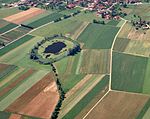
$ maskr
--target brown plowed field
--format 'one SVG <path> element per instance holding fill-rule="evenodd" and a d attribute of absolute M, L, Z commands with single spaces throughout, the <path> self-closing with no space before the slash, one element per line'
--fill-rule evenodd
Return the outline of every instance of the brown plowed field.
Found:
<path fill-rule="evenodd" d="M 84 118 L 87 119 L 135 119 L 138 114 L 139 114 L 141 110 L 144 106 L 147 101 L 148 101 L 149 97 L 149 96 L 140 95 L 131 93 L 120 92 L 114 91 L 110 91 L 102 101 Z"/>
<path fill-rule="evenodd" d="M 1 72 L 8 68 L 10 66 L 6 64 L 0 64 L 0 72 Z"/>
<path fill-rule="evenodd" d="M 42 13 L 46 11 L 38 8 L 30 8 L 30 9 L 16 14 L 9 16 L 5 18 L 4 19 L 4 20 L 14 23 L 19 24 L 29 19 Z"/>
<path fill-rule="evenodd" d="M 35 72 L 35 70 L 31 69 L 29 70 L 25 73 L 20 76 L 13 82 L 9 85 L 0 91 L 0 97 L 7 93 L 9 91 L 16 86 L 17 86 L 17 84 L 21 82 L 23 80 L 27 78 Z"/>
<path fill-rule="evenodd" d="M 53 75 L 50 73 L 49 73 L 25 93 L 20 97 L 5 110 L 11 112 L 16 112 L 22 114 L 36 117 L 45 118 L 50 118 L 51 115 L 54 110 L 57 103 L 59 99 L 59 94 L 57 90 L 57 87 L 53 78 Z"/>

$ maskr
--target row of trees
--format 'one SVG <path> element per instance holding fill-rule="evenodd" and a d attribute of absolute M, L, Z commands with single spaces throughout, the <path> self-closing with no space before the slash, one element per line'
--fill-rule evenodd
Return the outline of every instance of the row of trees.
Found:
<path fill-rule="evenodd" d="M 104 26 L 105 22 L 106 21 L 102 21 L 94 19 L 93 22 L 94 23 L 99 24 L 103 24 Z"/>
<path fill-rule="evenodd" d="M 65 98 L 65 93 L 59 80 L 59 78 L 55 67 L 52 63 L 51 65 L 52 69 L 54 74 L 55 74 L 56 79 L 56 83 L 59 94 L 59 100 L 57 104 L 53 113 L 52 114 L 51 119 L 56 119 L 58 116 L 60 109 L 62 105 L 62 103 Z"/>

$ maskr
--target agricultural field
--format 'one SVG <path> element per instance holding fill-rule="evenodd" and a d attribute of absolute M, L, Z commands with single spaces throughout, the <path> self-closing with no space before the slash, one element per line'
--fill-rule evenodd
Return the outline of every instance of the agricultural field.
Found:
<path fill-rule="evenodd" d="M 1 34 L 14 28 L 18 26 L 17 24 L 14 24 L 4 20 L 0 19 L 0 34 Z"/>
<path fill-rule="evenodd" d="M 117 27 L 106 25 L 90 24 L 89 24 L 85 30 L 83 32 L 78 38 L 77 40 L 85 44 L 84 45 L 83 47 L 87 49 L 107 49 L 111 48 L 112 43 L 114 38 L 115 38 L 116 33 L 118 32 L 119 28 Z M 106 34 L 108 35 L 103 35 Z"/>
<path fill-rule="evenodd" d="M 140 4 L 142 5 L 129 5 L 128 8 L 123 8 L 122 10 L 128 14 L 128 15 L 124 18 L 128 20 L 139 19 L 138 17 L 139 15 L 142 19 L 146 20 L 150 20 L 150 5 L 148 4 L 142 4 L 144 5 Z M 136 15 L 136 17 L 133 16 Z"/>
<path fill-rule="evenodd" d="M 28 26 L 30 26 L 34 28 L 36 28 L 43 25 L 53 21 L 57 19 L 62 17 L 63 15 L 59 13 L 53 13 L 51 14 L 46 16 L 39 19 L 28 24 Z"/>
<path fill-rule="evenodd" d="M 29 10 L 23 11 L 19 13 L 13 15 L 3 18 L 5 20 L 16 24 L 20 24 L 25 21 L 35 16 L 43 13 L 44 11 L 44 10 L 37 8 L 30 8 Z"/>
<path fill-rule="evenodd" d="M 17 13 L 21 12 L 21 10 L 19 10 L 19 9 L 15 7 L 16 8 L 1 8 L 0 11 L 0 19 L 4 18 Z"/>
<path fill-rule="evenodd" d="M 24 35 L 28 33 L 28 32 L 32 29 L 28 28 L 22 26 L 20 26 L 16 28 L 6 33 L 5 33 L 2 35 L 0 37 L 11 42 L 12 41 L 17 39 L 18 38 L 19 38 Z"/>
<path fill-rule="evenodd" d="M 110 67 L 109 64 L 110 60 L 109 62 L 110 56 L 110 50 L 96 50 L 92 49 L 94 50 L 84 49 L 86 50 L 82 50 L 83 53 L 80 66 L 79 67 L 79 72 L 89 74 L 109 74 Z"/>
<path fill-rule="evenodd" d="M 150 43 L 149 39 L 150 35 L 150 30 L 144 31 L 140 30 L 136 30 L 130 23 L 126 23 L 122 30 L 120 32 L 117 38 L 113 48 L 114 50 L 115 51 L 127 53 L 131 54 L 145 57 L 149 57 L 150 53 L 149 50 L 150 52 Z"/>
<path fill-rule="evenodd" d="M 100 12 L 88 10 L 89 9 L 79 5 L 74 8 L 64 10 L 63 6 L 55 5 L 46 3 L 47 7 L 43 6 L 39 2 L 36 8 L 35 0 L 28 10 L 21 11 L 18 7 L 13 8 L 0 8 L 0 119 L 69 119 L 149 119 L 150 113 L 150 61 L 150 30 L 136 29 L 130 20 L 139 20 L 140 16 L 144 20 L 149 20 L 149 4 L 137 5 L 130 5 L 126 8 L 120 7 L 122 12 L 128 13 L 126 17 L 118 19 L 119 17 L 109 19 L 109 13 L 107 13 L 108 19 L 103 17 Z M 15 0 L 1 1 L 7 3 L 15 1 Z M 107 10 L 116 9 L 111 6 L 111 9 L 107 8 Z M 100 5 L 95 8 L 96 8 L 104 7 Z M 68 5 L 62 2 L 61 5 Z M 94 20 L 99 21 L 94 24 Z M 103 20 L 106 24 L 102 24 Z M 69 18 L 65 16 L 70 15 Z"/>
<path fill-rule="evenodd" d="M 26 115 L 43 118 L 49 118 L 51 115 L 58 101 L 59 93 L 58 95 L 57 87 L 54 80 L 54 75 L 48 71 L 30 69 L 28 68 L 25 69 L 17 67 L 13 65 L 0 64 L 2 67 L 0 70 L 1 79 L 4 79 L 0 81 L 0 106 L 1 104 L 0 110 L 3 111 L 12 112 L 21 114 Z M 42 107 L 42 111 L 40 105 L 37 106 L 37 104 L 40 100 Z M 29 112 L 30 109 L 32 109 L 32 112 Z"/>
<path fill-rule="evenodd" d="M 131 92 L 144 93 L 143 90 L 143 88 L 149 88 L 145 86 L 144 87 L 145 76 L 148 60 L 148 58 L 136 56 L 125 54 L 114 52 L 113 51 L 113 56 L 112 63 L 113 61 L 112 70 L 112 89 L 118 90 Z"/>
<path fill-rule="evenodd" d="M 32 39 L 26 42 L 14 49 L 4 55 L 0 57 L 0 62 L 11 64 L 17 65 L 17 66 L 33 68 L 38 69 L 51 70 L 51 67 L 49 66 L 42 65 L 35 62 L 31 60 L 30 61 L 29 54 L 29 53 L 34 45 L 35 44 L 39 41 L 40 41 L 44 38 L 40 37 L 33 37 Z"/>
<path fill-rule="evenodd" d="M 77 21 L 69 19 L 65 19 L 65 20 L 55 23 L 49 24 L 36 30 L 31 33 L 32 35 L 45 37 L 46 36 L 50 36 L 54 34 L 58 34 L 63 33 L 61 34 L 69 36 L 73 35 L 76 30 L 81 26 L 83 22 L 79 21 Z"/>
<path fill-rule="evenodd" d="M 131 94 L 123 92 L 111 91 L 110 91 L 98 105 L 85 117 L 87 119 L 95 119 L 99 118 L 104 119 L 136 119 L 136 118 L 141 110 L 147 102 L 149 100 L 149 96 L 145 96 L 136 94 Z M 134 110 L 134 113 L 131 112 Z"/>
<path fill-rule="evenodd" d="M 107 88 L 109 80 L 109 76 L 101 75 L 86 75 L 84 79 L 79 82 L 75 87 L 66 94 L 68 96 L 67 97 L 62 106 L 62 111 L 60 111 L 59 119 L 60 117 L 60 119 L 63 118 L 63 119 L 70 118 L 75 118 L 86 106 L 90 106 L 87 104 L 95 98 L 93 97 L 100 96 L 96 98 L 99 98 L 103 96 L 106 89 L 107 92 Z M 78 88 L 76 87 L 77 85 L 78 87 Z M 70 95 L 72 96 L 68 97 Z"/>
<path fill-rule="evenodd" d="M 17 40 L 17 41 L 10 44 L 6 46 L 2 49 L 1 48 L 0 56 L 1 56 L 12 50 L 22 44 L 32 39 L 34 36 L 29 35 L 25 35 L 25 36 Z"/>

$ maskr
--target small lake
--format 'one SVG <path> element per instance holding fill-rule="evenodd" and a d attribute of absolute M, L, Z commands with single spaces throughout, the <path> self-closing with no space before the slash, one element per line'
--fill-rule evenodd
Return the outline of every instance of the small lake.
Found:
<path fill-rule="evenodd" d="M 51 53 L 55 54 L 59 53 L 62 49 L 66 47 L 66 44 L 62 42 L 57 42 L 55 43 L 54 43 L 46 47 L 44 53 Z"/>

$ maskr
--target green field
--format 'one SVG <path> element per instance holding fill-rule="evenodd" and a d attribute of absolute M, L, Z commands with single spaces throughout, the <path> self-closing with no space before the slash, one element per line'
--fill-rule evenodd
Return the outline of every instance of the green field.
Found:
<path fill-rule="evenodd" d="M 49 15 L 39 19 L 31 23 L 27 24 L 28 25 L 34 28 L 36 28 L 50 22 L 62 17 L 64 15 L 57 13 L 53 13 Z"/>
<path fill-rule="evenodd" d="M 126 48 L 130 41 L 130 39 L 124 38 L 117 38 L 114 45 L 113 50 L 121 52 L 124 52 Z"/>
<path fill-rule="evenodd" d="M 0 20 L 0 34 L 12 29 L 13 28 L 17 27 L 17 25 L 6 21 L 4 20 Z M 2 27 L 1 28 L 1 26 L 2 26 Z"/>
<path fill-rule="evenodd" d="M 139 16 L 144 20 L 150 20 L 150 4 L 143 4 L 139 5 L 129 5 L 127 10 L 130 9 L 130 13 L 125 17 L 125 19 L 130 20 L 136 19 L 134 20 L 138 19 L 139 20 L 138 16 Z M 127 11 L 125 10 L 124 10 L 125 12 Z M 136 15 L 136 17 L 133 16 Z"/>
<path fill-rule="evenodd" d="M 88 92 L 88 94 L 86 94 L 73 108 L 62 118 L 65 119 L 72 118 L 72 119 L 76 117 L 85 107 L 86 109 L 86 107 L 91 100 L 95 98 L 93 97 L 96 97 L 97 94 L 104 89 L 104 87 L 108 84 L 109 80 L 109 76 L 105 76 L 101 81 L 100 80 L 98 84 L 97 82 L 97 84 L 93 89 Z"/>
<path fill-rule="evenodd" d="M 110 51 L 108 50 L 93 50 L 95 49 L 91 50 L 87 49 L 88 50 L 83 50 L 83 54 L 81 62 L 80 69 L 79 68 L 80 73 L 91 74 L 108 74 L 110 69 L 109 63 L 110 57 L 109 58 L 110 54 Z"/>
<path fill-rule="evenodd" d="M 82 22 L 78 21 L 71 20 L 69 19 L 65 19 L 67 20 L 63 20 L 59 22 L 50 24 L 45 26 L 45 27 L 40 28 L 36 30 L 31 33 L 32 34 L 36 36 L 49 36 L 55 34 L 59 34 L 61 33 L 65 35 L 65 34 L 70 35 L 72 35 L 76 30 L 77 29 L 81 26 Z"/>
<path fill-rule="evenodd" d="M 150 94 L 150 85 L 149 87 L 150 81 L 150 59 L 149 57 L 146 69 L 144 82 L 143 89 L 143 93 L 145 93 Z"/>
<path fill-rule="evenodd" d="M 148 59 L 147 58 L 135 56 L 124 54 L 113 52 L 113 56 L 112 63 L 113 61 L 112 68 L 112 89 L 124 91 L 134 92 L 141 93 L 146 93 L 144 92 L 143 91 L 143 87 L 146 70 L 147 64 Z"/>
<path fill-rule="evenodd" d="M 1 48 L 0 56 L 1 56 L 10 51 L 22 44 L 32 39 L 34 36 L 28 35 L 25 36 L 10 44 L 6 46 L 2 49 Z"/>
<path fill-rule="evenodd" d="M 82 9 L 78 7 L 77 7 L 73 9 L 68 9 L 58 12 L 64 15 L 71 15 L 69 14 L 74 13 Z"/>
<path fill-rule="evenodd" d="M 19 38 L 29 32 L 31 29 L 21 26 L 19 27 L 14 29 L 0 36 L 9 41 L 17 40 L 15 39 Z"/>
<path fill-rule="evenodd" d="M 118 25 L 119 21 L 117 20 L 112 20 L 108 22 L 107 25 L 116 26 Z"/>
<path fill-rule="evenodd" d="M 103 21 L 104 20 L 106 24 L 109 20 L 105 20 L 100 17 L 102 16 L 98 16 L 97 17 L 96 12 L 88 12 L 84 13 L 86 12 L 81 12 L 81 13 L 71 18 L 72 20 L 76 20 L 80 21 L 93 23 L 93 21 L 94 19 Z"/>
<path fill-rule="evenodd" d="M 65 92 L 68 92 L 70 90 L 79 82 L 84 78 L 85 74 L 77 74 L 79 75 L 73 74 L 67 74 L 69 75 L 65 75 L 61 76 L 60 81 Z"/>
<path fill-rule="evenodd" d="M 111 48 L 113 41 L 117 32 L 118 32 L 119 28 L 111 26 L 103 25 L 93 24 L 89 24 L 88 26 L 78 38 L 78 42 L 79 41 L 84 43 L 84 48 L 91 49 L 107 49 Z"/>
<path fill-rule="evenodd" d="M 48 66 L 42 65 L 38 63 L 31 60 L 29 56 L 29 53 L 33 47 L 37 42 L 42 40 L 44 38 L 40 37 L 35 37 L 33 38 L 27 42 L 14 49 L 1 57 L 0 60 L 0 62 L 12 64 L 14 64 L 18 66 L 26 67 L 30 67 L 30 68 L 32 67 L 38 69 L 42 69 L 51 70 L 50 67 L 51 66 Z"/>
<path fill-rule="evenodd" d="M 21 10 L 20 10 L 16 7 L 12 8 L 4 8 L 0 9 L 0 18 L 4 18 L 17 13 L 21 12 Z M 6 0 L 6 1 L 7 1 L 8 0 Z"/>

